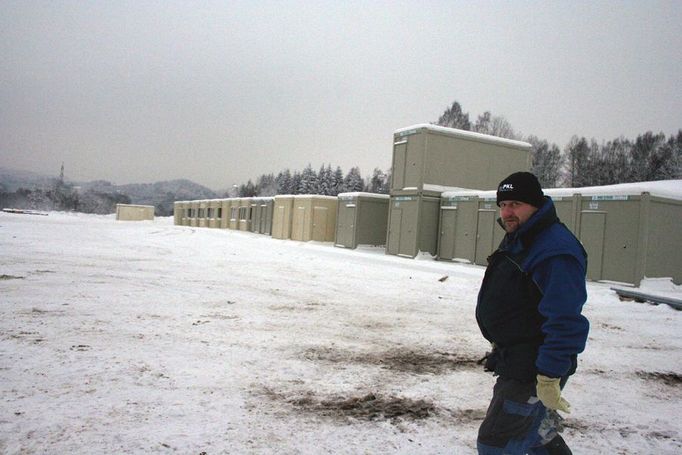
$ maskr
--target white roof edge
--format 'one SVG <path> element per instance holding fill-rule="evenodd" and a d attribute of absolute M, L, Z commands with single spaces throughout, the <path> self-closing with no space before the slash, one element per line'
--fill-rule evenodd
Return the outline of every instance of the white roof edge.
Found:
<path fill-rule="evenodd" d="M 421 123 L 413 125 L 395 130 L 393 134 L 398 134 L 412 130 L 419 129 L 426 129 L 466 139 L 482 141 L 499 145 L 506 145 L 529 150 L 533 146 L 526 142 L 504 138 L 460 129 L 450 128 L 432 124 Z"/>
<path fill-rule="evenodd" d="M 314 194 L 300 194 L 298 195 L 294 195 L 292 196 L 296 199 L 310 198 L 323 199 L 332 199 L 336 200 L 338 198 L 335 196 L 322 195 Z"/>
<path fill-rule="evenodd" d="M 391 197 L 387 194 L 372 193 L 364 192 L 347 192 L 345 193 L 340 193 L 339 192 L 338 197 L 358 197 L 358 196 L 375 198 L 388 199 Z"/>
<path fill-rule="evenodd" d="M 134 204 L 129 204 L 117 203 L 116 206 L 129 207 L 137 207 L 150 208 L 154 208 L 156 207 L 152 205 Z"/>
<path fill-rule="evenodd" d="M 678 180 L 670 180 L 647 182 L 641 182 L 577 188 L 554 188 L 544 189 L 543 192 L 550 197 L 568 197 L 578 194 L 585 197 L 611 195 L 615 196 L 640 195 L 645 192 L 653 196 L 676 200 L 682 200 L 682 179 Z M 448 191 L 443 193 L 441 197 L 446 198 L 458 196 L 478 196 L 482 198 L 496 197 L 496 190 L 483 191 L 475 190 L 463 190 L 461 191 Z"/>

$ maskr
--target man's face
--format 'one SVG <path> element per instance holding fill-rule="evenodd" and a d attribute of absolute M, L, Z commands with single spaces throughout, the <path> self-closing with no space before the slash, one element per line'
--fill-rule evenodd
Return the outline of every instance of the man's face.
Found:
<path fill-rule="evenodd" d="M 538 209 L 530 204 L 524 202 L 511 200 L 512 201 L 501 201 L 499 204 L 500 212 L 500 216 L 503 222 L 504 227 L 507 233 L 510 233 L 515 231 L 533 215 Z"/>

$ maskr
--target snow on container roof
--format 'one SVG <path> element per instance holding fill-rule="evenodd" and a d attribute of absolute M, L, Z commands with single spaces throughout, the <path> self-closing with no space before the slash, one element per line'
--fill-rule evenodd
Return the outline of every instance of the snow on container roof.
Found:
<path fill-rule="evenodd" d="M 321 199 L 331 199 L 335 200 L 338 198 L 335 196 L 320 195 L 314 194 L 306 194 L 302 195 L 294 195 L 293 197 L 296 199 L 312 198 Z"/>
<path fill-rule="evenodd" d="M 580 194 L 584 196 L 619 195 L 639 195 L 645 191 L 654 196 L 678 200 L 682 200 L 682 180 L 663 180 L 665 181 L 642 182 L 575 188 L 558 188 L 545 190 L 545 193 L 551 196 L 570 196 L 574 194 Z"/>
<path fill-rule="evenodd" d="M 680 180 L 670 180 L 619 184 L 600 186 L 573 188 L 558 188 L 544 189 L 543 192 L 552 197 L 569 197 L 579 193 L 582 196 L 592 196 L 615 195 L 621 196 L 630 195 L 639 195 L 644 192 L 647 192 L 653 196 L 677 200 L 682 200 L 682 179 Z M 460 191 L 447 191 L 442 194 L 442 198 L 447 198 L 461 196 L 477 196 L 480 198 L 492 198 L 496 197 L 496 191 L 492 190 L 488 191 L 466 190 Z"/>
<path fill-rule="evenodd" d="M 387 199 L 391 197 L 387 194 L 383 194 L 363 192 L 347 192 L 345 193 L 339 193 L 338 196 L 339 198 L 346 197 L 344 198 L 364 197 L 376 198 Z"/>
<path fill-rule="evenodd" d="M 156 208 L 152 205 L 148 205 L 132 204 L 127 204 L 117 203 L 116 206 L 119 207 L 125 207 L 144 208 Z"/>
<path fill-rule="evenodd" d="M 443 193 L 447 192 L 468 191 L 483 191 L 481 190 L 473 190 L 468 188 L 454 187 L 445 186 L 425 183 L 422 188 L 426 191 L 431 191 Z"/>
<path fill-rule="evenodd" d="M 526 150 L 530 150 L 532 146 L 526 142 L 508 139 L 460 129 L 451 128 L 430 124 L 418 124 L 406 127 L 394 131 L 394 133 L 400 136 L 404 136 L 415 133 L 420 129 L 425 129 L 464 139 L 473 140 L 481 142 L 485 142 L 497 145 L 509 146 L 519 148 Z"/>

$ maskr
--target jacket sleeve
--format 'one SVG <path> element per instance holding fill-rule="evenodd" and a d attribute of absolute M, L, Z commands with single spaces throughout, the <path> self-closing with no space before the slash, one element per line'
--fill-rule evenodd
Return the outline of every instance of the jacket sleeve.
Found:
<path fill-rule="evenodd" d="M 572 255 L 565 254 L 551 257 L 544 260 L 533 269 L 532 276 L 542 293 L 542 297 L 538 307 L 540 313 L 546 319 L 542 326 L 542 330 L 545 336 L 544 342 L 539 349 L 536 366 L 540 374 L 550 377 L 561 377 L 567 374 L 572 364 L 572 357 L 584 350 L 589 330 L 589 322 L 582 314 L 582 309 L 587 297 L 585 279 L 585 265 Z"/>

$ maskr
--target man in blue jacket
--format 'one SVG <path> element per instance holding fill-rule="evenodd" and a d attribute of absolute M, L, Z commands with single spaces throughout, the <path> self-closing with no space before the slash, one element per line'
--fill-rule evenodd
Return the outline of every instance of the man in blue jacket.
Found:
<path fill-rule="evenodd" d="M 502 181 L 497 189 L 497 201 L 500 211 L 499 223 L 507 232 L 498 249 L 488 258 L 488 264 L 478 297 L 476 316 L 482 334 L 494 347 L 486 357 L 485 368 L 498 376 L 489 408 L 479 430 L 477 442 L 478 453 L 484 455 L 511 454 L 535 454 L 568 455 L 572 453 L 558 432 L 559 411 L 569 412 L 569 404 L 562 396 L 562 390 L 569 376 L 577 370 L 577 354 L 584 350 L 590 323 L 581 313 L 586 297 L 585 279 L 587 263 L 586 253 L 579 241 L 558 219 L 552 199 L 544 195 L 536 176 L 527 172 L 516 172 Z"/>

